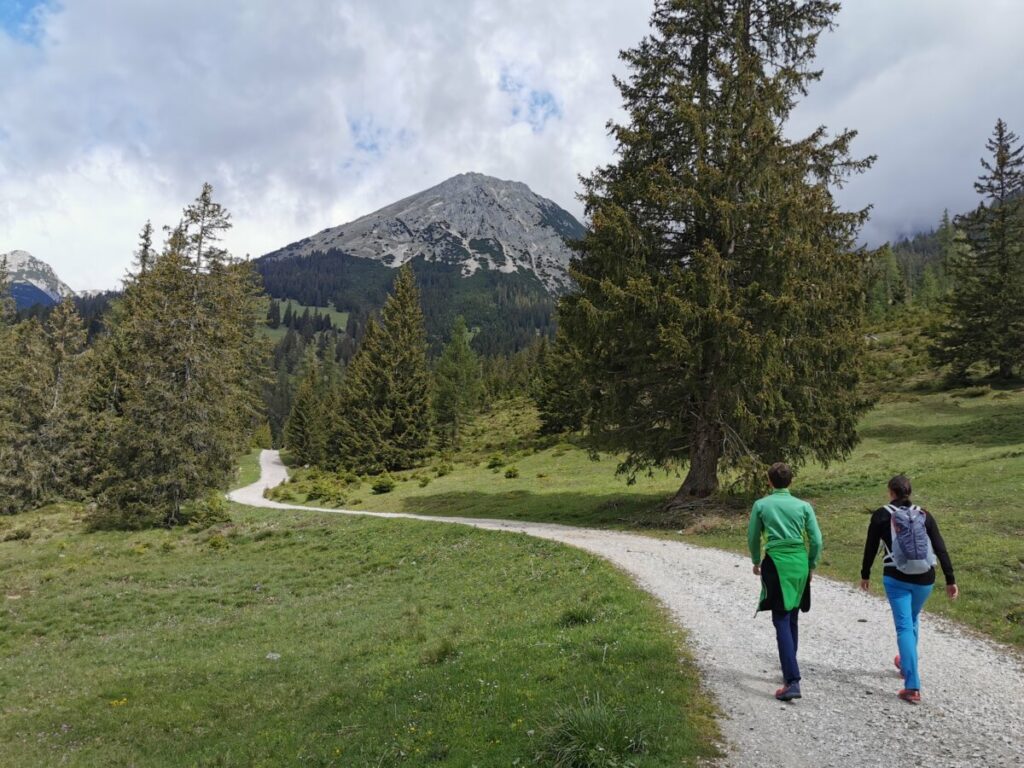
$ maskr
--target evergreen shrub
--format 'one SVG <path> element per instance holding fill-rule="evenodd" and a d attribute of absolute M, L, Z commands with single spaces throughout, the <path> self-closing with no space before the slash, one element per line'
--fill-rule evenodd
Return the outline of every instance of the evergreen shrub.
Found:
<path fill-rule="evenodd" d="M 183 512 L 186 520 L 191 527 L 199 530 L 203 530 L 218 524 L 230 521 L 228 502 L 220 492 L 211 492 L 204 497 L 185 506 Z"/>

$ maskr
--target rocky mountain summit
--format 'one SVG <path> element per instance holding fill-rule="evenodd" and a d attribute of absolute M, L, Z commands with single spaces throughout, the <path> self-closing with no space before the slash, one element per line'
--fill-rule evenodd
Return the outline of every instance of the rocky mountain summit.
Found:
<path fill-rule="evenodd" d="M 16 250 L 0 254 L 0 260 L 6 259 L 12 295 L 20 309 L 40 303 L 53 305 L 60 302 L 63 298 L 76 295 L 74 291 L 60 279 L 49 265 L 23 250 Z"/>
<path fill-rule="evenodd" d="M 465 278 L 485 269 L 502 273 L 533 272 L 550 294 L 559 294 L 571 287 L 567 269 L 572 253 L 565 241 L 580 238 L 585 231 L 583 225 L 557 204 L 532 192 L 526 184 L 466 172 L 344 225 L 330 228 L 264 256 L 268 261 L 334 252 L 377 261 L 393 269 L 421 255 L 425 261 L 459 266 Z"/>

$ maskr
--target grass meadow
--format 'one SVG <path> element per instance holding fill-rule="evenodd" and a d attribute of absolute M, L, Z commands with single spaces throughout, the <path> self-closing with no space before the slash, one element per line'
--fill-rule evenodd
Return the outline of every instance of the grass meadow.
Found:
<path fill-rule="evenodd" d="M 697 764 L 716 751 L 714 714 L 680 636 L 656 604 L 624 575 L 596 558 L 563 546 L 518 535 L 407 521 L 384 521 L 232 507 L 232 523 L 203 531 L 183 529 L 131 533 L 85 532 L 81 507 L 57 506 L 0 521 L 0 741 L 4 766 L 487 766 L 544 765 L 673 766 Z"/>
<path fill-rule="evenodd" d="M 862 441 L 849 460 L 826 467 L 810 465 L 799 470 L 792 489 L 814 503 L 826 539 L 821 573 L 850 583 L 858 580 L 869 513 L 887 501 L 885 482 L 899 471 L 913 478 L 915 500 L 934 513 L 950 549 L 963 597 L 953 604 L 936 594 L 927 609 L 955 618 L 999 640 L 1024 649 L 1024 392 L 980 386 L 940 393 L 904 393 L 889 396 L 862 420 Z M 517 402 L 480 418 L 467 438 L 466 450 L 448 465 L 440 461 L 427 470 L 397 474 L 395 490 L 375 496 L 368 484 L 340 489 L 345 506 L 360 509 L 548 521 L 579 525 L 638 529 L 740 552 L 745 551 L 745 528 L 750 499 L 739 498 L 691 512 L 666 515 L 659 508 L 682 480 L 674 474 L 658 473 L 631 486 L 615 475 L 615 458 L 591 461 L 584 450 L 568 441 L 551 442 L 535 438 L 536 415 L 525 402 Z M 324 505 L 323 494 L 316 493 L 329 479 L 300 469 L 295 480 L 277 491 L 275 498 Z M 874 590 L 881 592 L 880 557 L 873 572 Z"/>
<path fill-rule="evenodd" d="M 339 311 L 332 307 L 317 307 L 303 304 L 295 300 L 284 299 L 279 301 L 282 318 L 290 302 L 294 313 L 300 315 L 308 309 L 311 315 L 317 312 L 321 315 L 330 316 L 334 326 L 344 331 L 346 327 L 349 313 Z M 270 300 L 260 301 L 260 308 L 258 315 L 260 321 L 259 330 L 269 338 L 275 344 L 285 337 L 288 329 L 282 325 L 276 328 L 271 328 L 263 323 L 270 308 Z"/>

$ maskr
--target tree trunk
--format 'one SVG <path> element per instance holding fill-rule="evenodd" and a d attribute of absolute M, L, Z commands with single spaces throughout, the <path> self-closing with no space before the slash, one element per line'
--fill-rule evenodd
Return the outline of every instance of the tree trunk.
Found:
<path fill-rule="evenodd" d="M 680 488 L 670 501 L 669 506 L 687 504 L 695 499 L 704 498 L 714 493 L 719 487 L 717 472 L 722 450 L 722 440 L 718 429 L 707 425 L 699 428 L 694 436 L 690 449 L 689 470 Z"/>

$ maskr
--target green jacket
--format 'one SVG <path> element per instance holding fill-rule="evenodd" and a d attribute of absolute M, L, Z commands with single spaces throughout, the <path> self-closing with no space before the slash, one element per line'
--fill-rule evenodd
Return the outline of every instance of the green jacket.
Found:
<path fill-rule="evenodd" d="M 800 605 L 808 579 L 809 570 L 817 566 L 822 548 L 822 538 L 812 505 L 793 496 L 788 489 L 775 489 L 772 493 L 756 501 L 752 507 L 748 529 L 748 546 L 752 561 L 756 565 L 761 562 L 763 537 L 765 555 L 770 556 L 778 571 L 779 581 L 786 609 L 790 610 Z"/>

